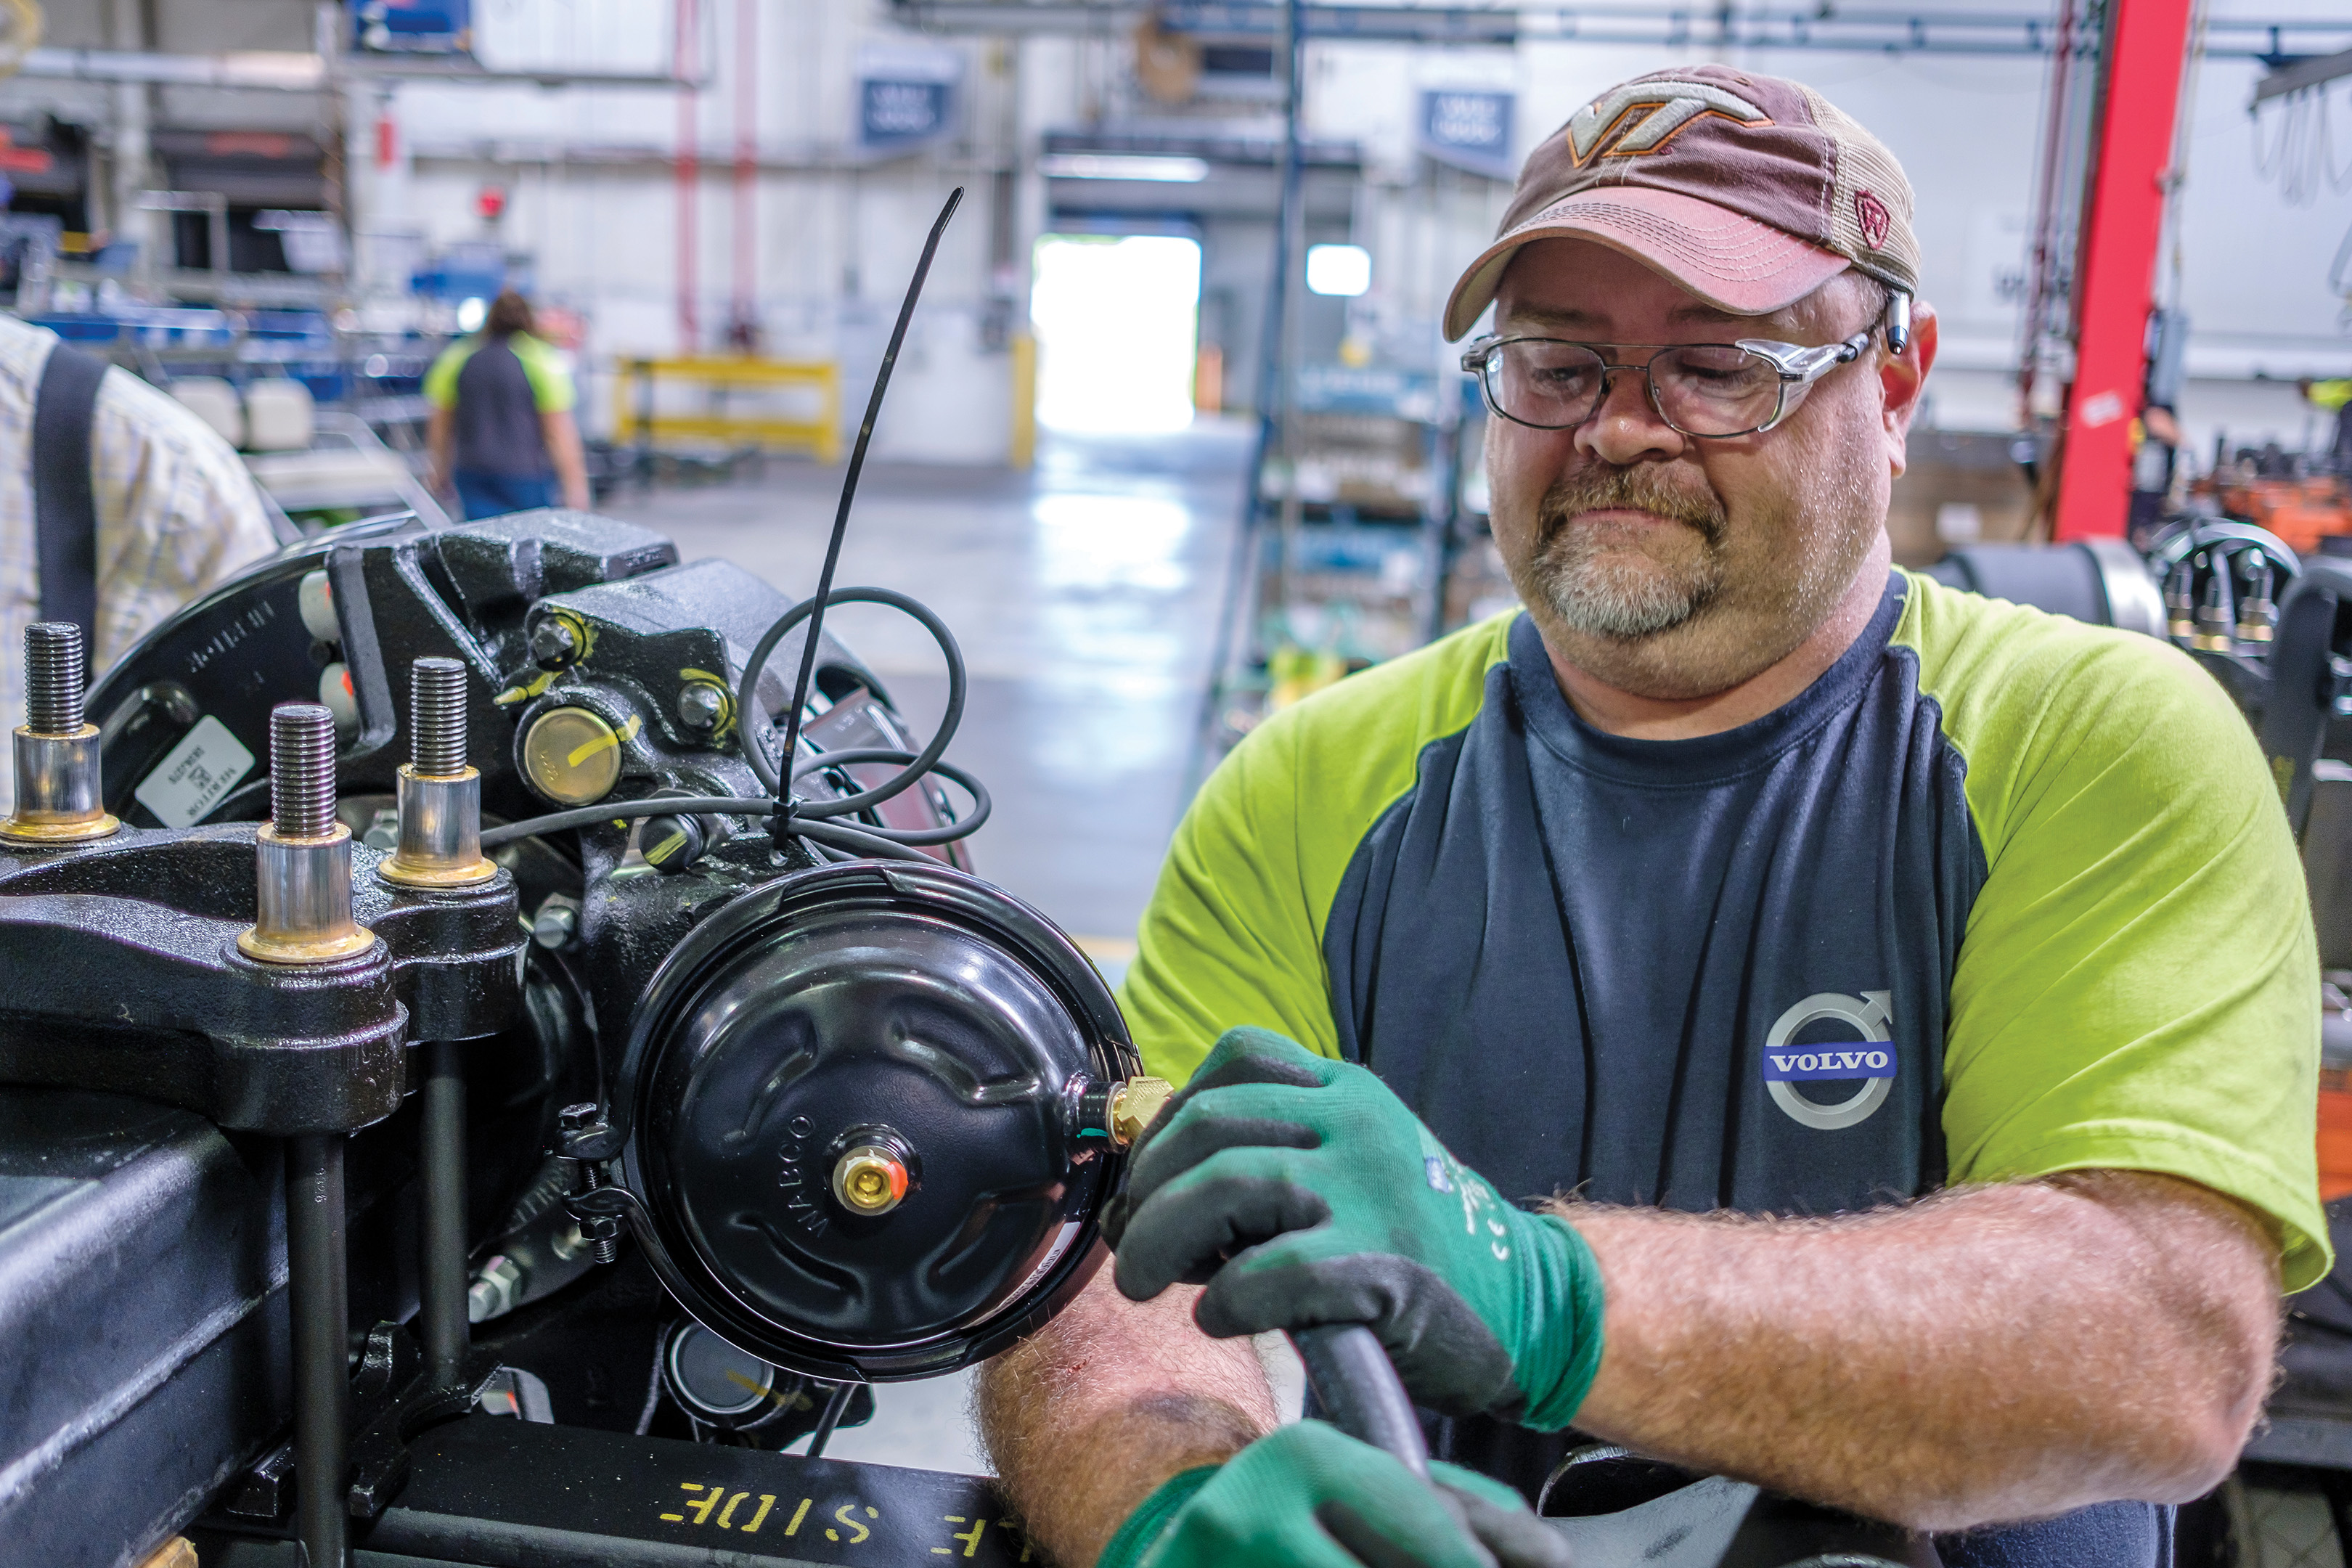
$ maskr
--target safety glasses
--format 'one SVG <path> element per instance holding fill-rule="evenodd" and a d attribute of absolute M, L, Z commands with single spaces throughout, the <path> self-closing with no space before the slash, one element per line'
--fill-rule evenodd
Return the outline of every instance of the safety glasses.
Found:
<path fill-rule="evenodd" d="M 1639 371 L 1645 378 L 1650 403 L 1664 422 L 1685 436 L 1726 438 L 1769 431 L 1795 411 L 1816 381 L 1859 358 L 1879 329 L 1874 325 L 1840 342 L 1814 347 L 1751 338 L 1730 342 L 1664 345 L 1595 344 L 1540 337 L 1484 337 L 1467 345 L 1460 360 L 1464 371 L 1477 377 L 1489 408 L 1506 419 L 1537 429 L 1574 429 L 1595 416 L 1609 395 L 1614 374 Z M 1645 361 L 1610 358 L 1632 350 L 1654 350 Z"/>

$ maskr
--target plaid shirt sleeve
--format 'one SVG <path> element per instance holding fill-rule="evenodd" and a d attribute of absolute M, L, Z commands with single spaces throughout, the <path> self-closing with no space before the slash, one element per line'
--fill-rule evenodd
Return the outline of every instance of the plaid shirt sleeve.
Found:
<path fill-rule="evenodd" d="M 102 672 L 178 606 L 276 548 L 277 541 L 254 480 L 236 454 L 200 418 L 168 395 L 117 367 L 101 383 L 93 431 L 93 481 L 98 517 L 99 602 L 92 671 Z"/>
<path fill-rule="evenodd" d="M 265 505 L 238 455 L 192 411 L 119 367 L 103 378 L 94 413 L 91 442 L 100 593 L 90 672 L 100 675 L 177 607 L 277 547 Z M 33 403 L 53 340 L 47 331 L 0 317 L 0 728 L 12 730 L 25 720 L 21 646 L 26 626 L 38 616 L 38 589 L 30 470 Z M 13 777 L 0 765 L 0 812 L 13 804 Z"/>

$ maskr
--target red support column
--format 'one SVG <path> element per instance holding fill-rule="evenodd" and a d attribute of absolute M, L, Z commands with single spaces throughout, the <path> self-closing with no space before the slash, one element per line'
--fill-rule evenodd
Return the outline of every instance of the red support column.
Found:
<path fill-rule="evenodd" d="M 2060 541 L 2125 533 L 2130 482 L 2129 422 L 2141 411 L 2147 328 L 2164 209 L 2163 179 L 2170 161 L 2193 0 L 2111 0 L 2101 121 L 2079 264 L 2074 282 L 2077 363 L 2067 406 L 2053 536 Z"/>

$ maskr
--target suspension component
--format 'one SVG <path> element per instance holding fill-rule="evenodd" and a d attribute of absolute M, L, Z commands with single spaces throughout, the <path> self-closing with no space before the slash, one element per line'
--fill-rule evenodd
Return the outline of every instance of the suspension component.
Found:
<path fill-rule="evenodd" d="M 2232 650 L 2237 616 L 2231 580 L 2231 568 L 2226 559 L 2214 561 L 2207 578 L 2205 595 L 2197 611 L 2190 645 L 2195 650 L 2227 653 Z"/>
<path fill-rule="evenodd" d="M 2167 615 L 2167 632 L 2172 639 L 2184 645 L 2197 634 L 2196 614 L 2197 603 L 2194 589 L 2195 568 L 2190 561 L 2185 559 L 2179 562 L 2167 580 L 2164 594 Z"/>
<path fill-rule="evenodd" d="M 27 626 L 24 645 L 28 721 L 13 733 L 15 802 L 13 813 L 0 826 L 0 840 L 26 846 L 54 846 L 110 836 L 119 828 L 119 820 L 104 810 L 99 729 L 86 721 L 84 703 L 87 667 L 81 627 L 69 622 L 42 622 Z"/>
<path fill-rule="evenodd" d="M 2273 641 L 2277 621 L 2277 606 L 2273 597 L 2274 568 L 2270 563 L 2256 556 L 2252 587 L 2238 602 L 2235 637 L 2242 643 L 2264 645 Z"/>
<path fill-rule="evenodd" d="M 336 817 L 335 767 L 336 731 L 331 710 L 315 703 L 289 702 L 277 705 L 270 715 L 271 821 L 257 830 L 257 921 L 236 940 L 240 949 L 253 959 L 278 963 L 326 963 L 364 952 L 376 939 L 353 921 L 352 895 L 351 831 Z"/>
<path fill-rule="evenodd" d="M 419 658 L 412 665 L 411 761 L 397 773 L 398 835 L 396 851 L 376 867 L 383 880 L 415 887 L 465 887 L 490 879 L 498 870 L 480 849 L 480 774 L 467 760 L 466 666 L 455 658 Z"/>

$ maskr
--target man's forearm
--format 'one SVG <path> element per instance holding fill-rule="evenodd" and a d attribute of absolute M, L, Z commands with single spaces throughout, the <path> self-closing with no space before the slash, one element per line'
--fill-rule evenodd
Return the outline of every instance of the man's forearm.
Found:
<path fill-rule="evenodd" d="M 2267 1237 L 2227 1198 L 2157 1175 L 2095 1173 L 1965 1191 L 1883 1214 L 1826 1221 L 1755 1220 L 1559 1205 L 1598 1256 L 1608 1294 L 1602 1369 L 1575 1422 L 1580 1430 L 1701 1469 L 1740 1475 L 1793 1493 L 1927 1530 L 2050 1515 L 2098 1500 L 2181 1500 L 2202 1494 L 2226 1474 L 2266 1394 L 2278 1313 L 2275 1253 Z"/>
<path fill-rule="evenodd" d="M 1033 1540 L 1059 1568 L 1088 1568 L 1128 1514 L 1167 1479 L 1186 1469 L 1221 1462 L 1275 1426 L 1276 1415 L 1269 1384 L 1248 1340 L 1211 1341 L 1192 1321 L 1196 1289 L 1178 1288 L 1148 1303 L 1130 1303 L 1114 1289 L 1108 1266 L 1049 1326 L 983 1367 L 974 1398 L 982 1436 L 1007 1495 Z"/>

